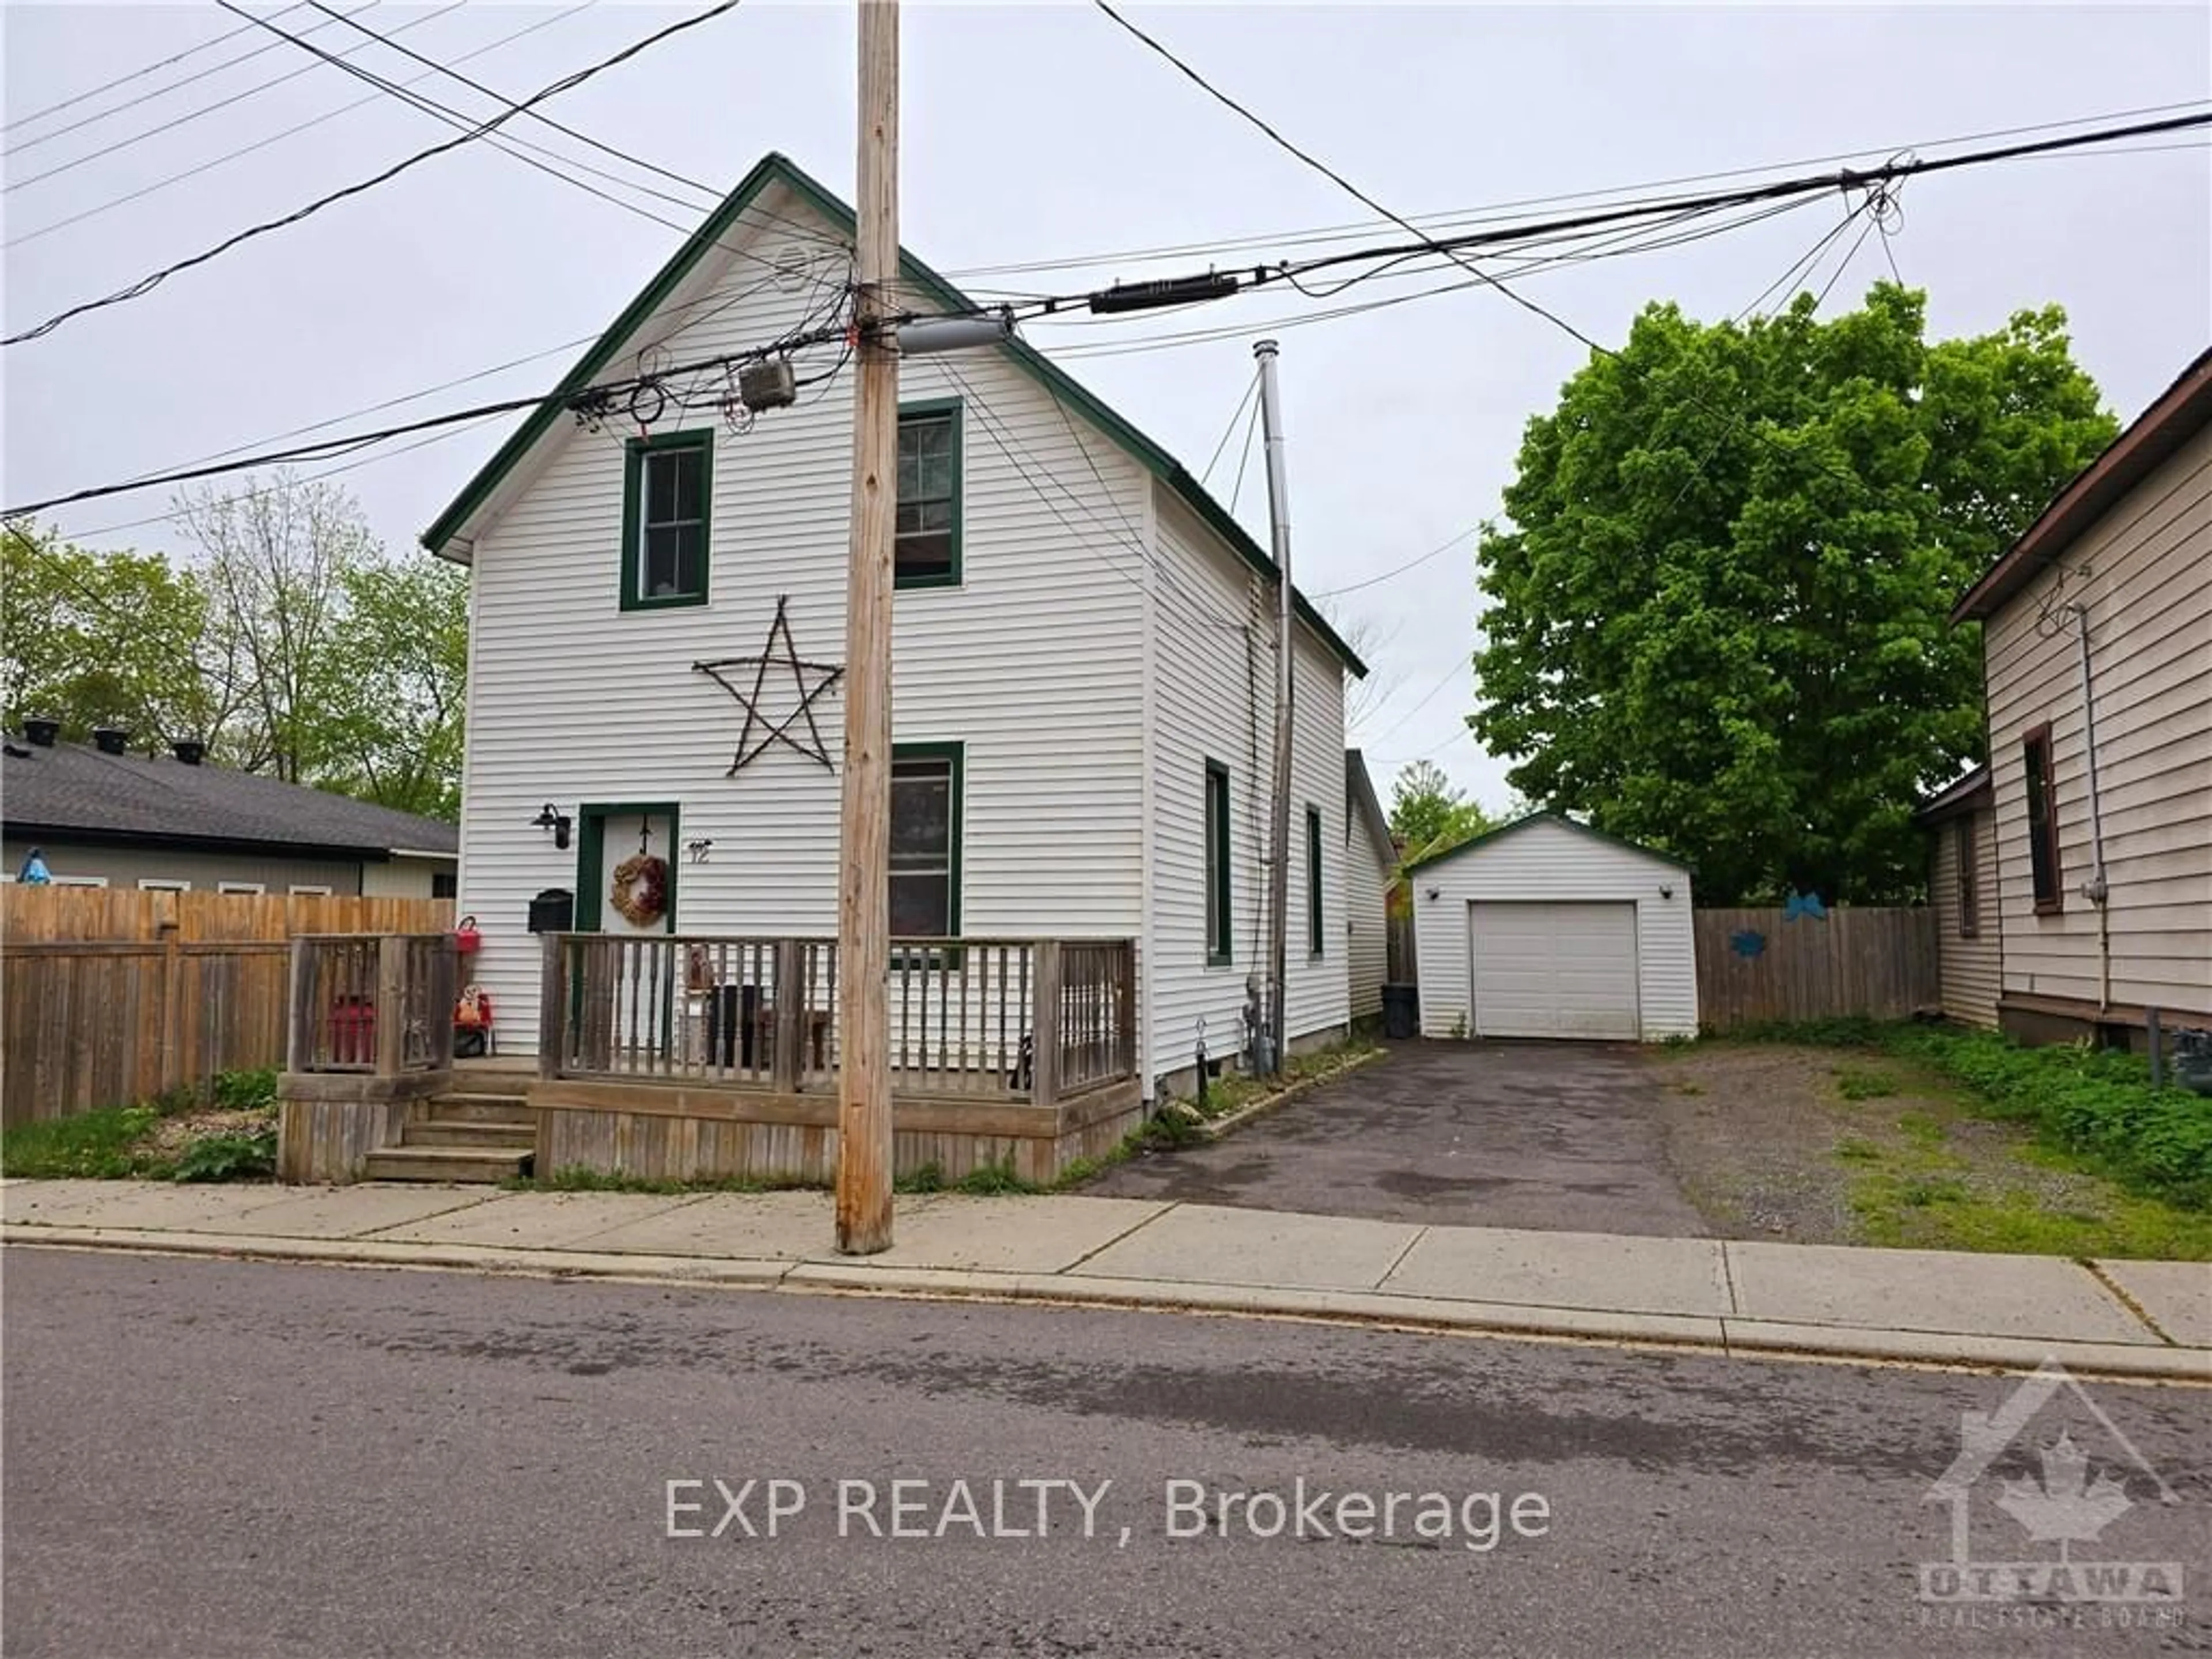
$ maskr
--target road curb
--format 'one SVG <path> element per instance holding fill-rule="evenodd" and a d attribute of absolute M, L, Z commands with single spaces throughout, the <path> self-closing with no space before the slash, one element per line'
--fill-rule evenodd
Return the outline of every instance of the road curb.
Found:
<path fill-rule="evenodd" d="M 1389 1051 L 1379 1048 L 1323 1073 L 1298 1080 L 1224 1117 L 1194 1125 L 1203 1140 L 1218 1140 L 1251 1121 L 1268 1114 L 1309 1091 L 1334 1081 L 1385 1058 Z"/>
<path fill-rule="evenodd" d="M 337 1266 L 468 1272 L 689 1286 L 1008 1303 L 1294 1319 L 1438 1333 L 1759 1357 L 2024 1372 L 2054 1359 L 2078 1376 L 2212 1385 L 2212 1352 L 2201 1348 L 1877 1330 L 1711 1316 L 1675 1316 L 1469 1302 L 1385 1294 L 963 1269 L 870 1266 L 861 1262 L 710 1258 L 362 1240 L 307 1240 L 248 1235 L 14 1224 L 0 1228 L 0 1245 Z"/>

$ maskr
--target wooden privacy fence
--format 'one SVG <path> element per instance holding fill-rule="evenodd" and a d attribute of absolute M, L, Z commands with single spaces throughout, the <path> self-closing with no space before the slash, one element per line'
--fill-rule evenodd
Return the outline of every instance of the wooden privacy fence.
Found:
<path fill-rule="evenodd" d="M 1838 907 L 1820 918 L 1774 908 L 1698 909 L 1693 916 L 1700 1024 L 1723 1032 L 1753 1024 L 1863 1016 L 1878 1018 L 1902 1018 L 1941 1005 L 1936 912 L 1929 908 Z"/>
<path fill-rule="evenodd" d="M 293 937 L 328 933 L 446 933 L 453 923 L 451 900 L 152 892 L 10 884 L 0 887 L 0 1122 L 9 1126 L 149 1099 L 173 1089 L 198 1087 L 220 1071 L 282 1067 L 286 1059 L 289 960 Z"/>

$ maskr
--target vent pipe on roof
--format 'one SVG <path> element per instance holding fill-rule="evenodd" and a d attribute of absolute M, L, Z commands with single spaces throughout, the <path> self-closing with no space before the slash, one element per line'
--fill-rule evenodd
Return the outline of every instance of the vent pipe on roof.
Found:
<path fill-rule="evenodd" d="M 175 759 L 182 764 L 197 767 L 201 764 L 206 751 L 206 745 L 202 740 L 192 738 L 180 738 L 173 740 L 172 748 Z"/>
<path fill-rule="evenodd" d="M 42 717 L 27 717 L 22 720 L 23 733 L 27 740 L 34 747 L 52 748 L 59 734 L 60 723 L 58 720 Z"/>
<path fill-rule="evenodd" d="M 94 727 L 92 734 L 95 746 L 100 753 L 113 756 L 121 756 L 126 753 L 131 733 L 126 729 L 110 726 L 102 726 Z"/>

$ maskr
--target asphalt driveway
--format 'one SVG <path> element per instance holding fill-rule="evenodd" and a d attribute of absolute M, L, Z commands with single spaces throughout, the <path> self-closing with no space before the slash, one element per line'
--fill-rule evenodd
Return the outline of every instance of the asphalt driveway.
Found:
<path fill-rule="evenodd" d="M 1590 1042 L 1393 1043 L 1386 1058 L 1308 1092 L 1215 1142 L 1137 1158 L 1118 1167 L 1087 1190 L 1106 1195 L 1152 1198 L 1415 1222 L 1683 1237 L 1709 1232 L 1669 1173 L 1662 1148 L 1658 1083 L 1632 1048 Z"/>

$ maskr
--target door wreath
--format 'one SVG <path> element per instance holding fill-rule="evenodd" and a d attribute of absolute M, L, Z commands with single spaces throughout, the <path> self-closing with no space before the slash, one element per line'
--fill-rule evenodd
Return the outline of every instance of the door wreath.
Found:
<path fill-rule="evenodd" d="M 663 858 L 642 853 L 623 862 L 612 874 L 609 902 L 633 927 L 647 927 L 663 918 L 666 906 L 668 867 Z"/>

